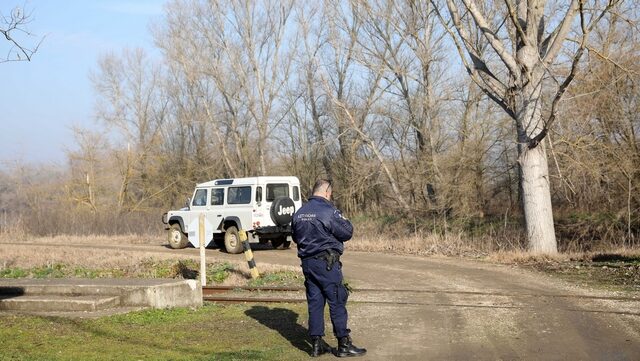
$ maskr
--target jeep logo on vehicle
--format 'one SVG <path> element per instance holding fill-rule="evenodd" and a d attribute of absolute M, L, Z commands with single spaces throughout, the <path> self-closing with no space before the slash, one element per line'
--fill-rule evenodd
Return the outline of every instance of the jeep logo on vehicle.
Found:
<path fill-rule="evenodd" d="M 295 208 L 294 206 L 284 207 L 281 205 L 280 205 L 277 213 L 279 216 L 282 215 L 293 215 L 295 210 Z"/>

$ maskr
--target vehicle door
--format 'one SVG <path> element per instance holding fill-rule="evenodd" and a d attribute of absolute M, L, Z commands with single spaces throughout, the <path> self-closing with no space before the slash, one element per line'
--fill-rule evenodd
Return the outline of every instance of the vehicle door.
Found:
<path fill-rule="evenodd" d="M 251 185 L 240 185 L 236 186 L 229 186 L 227 189 L 227 194 L 225 210 L 225 217 L 238 217 L 241 224 L 241 229 L 248 230 L 252 229 L 252 215 L 253 211 L 252 198 L 253 197 Z"/>
<path fill-rule="evenodd" d="M 214 229 L 214 233 L 219 233 L 223 231 L 219 226 L 225 216 L 224 207 L 226 193 L 224 187 L 210 188 L 210 200 L 209 205 L 206 212 L 208 221 L 211 223 Z"/>
<path fill-rule="evenodd" d="M 203 188 L 196 188 L 192 197 L 189 211 L 184 213 L 183 219 L 185 228 L 183 232 L 187 232 L 191 231 L 188 228 L 192 221 L 197 218 L 200 213 L 206 211 L 207 206 L 208 194 L 208 190 Z"/>

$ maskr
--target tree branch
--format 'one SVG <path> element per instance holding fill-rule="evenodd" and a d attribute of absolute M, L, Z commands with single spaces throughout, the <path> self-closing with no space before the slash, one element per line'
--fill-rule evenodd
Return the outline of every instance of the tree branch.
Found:
<path fill-rule="evenodd" d="M 466 7 L 469 11 L 482 33 L 496 53 L 507 67 L 516 80 L 520 78 L 520 71 L 516 61 L 507 51 L 503 43 L 490 28 L 487 21 L 474 2 L 469 0 L 462 0 Z M 453 0 L 447 0 L 447 3 L 450 7 L 450 9 L 453 13 L 453 10 L 457 11 Z"/>
<path fill-rule="evenodd" d="M 504 0 L 505 3 L 507 7 L 509 16 L 522 40 L 525 45 L 528 46 L 530 45 L 527 37 L 517 17 L 517 15 L 513 6 L 513 4 L 511 4 L 510 0 Z"/>
<path fill-rule="evenodd" d="M 470 64 L 466 56 L 464 55 L 463 46 L 445 21 L 433 0 L 431 0 L 436 14 L 445 29 L 452 39 L 465 68 L 473 81 L 477 84 L 482 91 L 493 100 L 510 116 L 515 119 L 515 114 L 508 104 L 505 99 L 507 91 L 507 87 L 489 70 L 486 64 L 476 50 L 471 44 L 470 37 L 461 23 L 457 12 L 451 14 L 454 25 L 474 65 Z M 481 74 L 485 74 L 484 78 Z"/>
<path fill-rule="evenodd" d="M 540 46 L 540 57 L 543 61 L 544 65 L 547 65 L 551 63 L 559 51 L 564 40 L 569 31 L 574 18 L 578 9 L 578 0 L 572 0 L 566 13 L 562 21 L 549 35 L 542 43 Z"/>
<path fill-rule="evenodd" d="M 31 49 L 21 44 L 21 42 L 12 35 L 12 32 L 22 32 L 28 36 L 32 36 L 34 35 L 24 29 L 24 25 L 29 23 L 30 14 L 25 14 L 21 8 L 17 7 L 12 10 L 10 18 L 8 19 L 3 16 L 0 17 L 5 26 L 0 27 L 0 34 L 12 45 L 6 57 L 6 59 L 0 60 L 0 63 L 15 61 L 31 61 L 32 57 L 38 50 L 44 39 L 44 37 Z M 16 54 L 14 59 L 11 54 Z"/>

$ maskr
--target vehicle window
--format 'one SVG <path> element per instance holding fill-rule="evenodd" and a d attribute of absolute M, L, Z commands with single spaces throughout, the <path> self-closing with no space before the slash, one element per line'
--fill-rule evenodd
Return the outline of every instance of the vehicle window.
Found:
<path fill-rule="evenodd" d="M 224 189 L 222 188 L 216 188 L 211 190 L 211 205 L 223 205 L 224 203 Z"/>
<path fill-rule="evenodd" d="M 198 189 L 193 197 L 192 206 L 204 206 L 206 205 L 207 195 L 207 190 L 205 189 Z"/>
<path fill-rule="evenodd" d="M 245 186 L 243 187 L 228 187 L 228 195 L 227 204 L 249 204 L 251 201 L 251 186 Z"/>
<path fill-rule="evenodd" d="M 299 201 L 300 197 L 299 191 L 299 187 L 298 186 L 294 186 L 293 189 L 293 197 L 292 197 L 294 201 Z"/>
<path fill-rule="evenodd" d="M 286 196 L 287 198 L 289 195 L 289 185 L 287 184 L 267 184 L 266 189 L 266 200 L 267 202 L 271 202 L 274 200 L 278 197 Z"/>
<path fill-rule="evenodd" d="M 255 201 L 257 202 L 261 202 L 262 200 L 262 187 L 257 187 L 256 190 L 256 194 Z"/>

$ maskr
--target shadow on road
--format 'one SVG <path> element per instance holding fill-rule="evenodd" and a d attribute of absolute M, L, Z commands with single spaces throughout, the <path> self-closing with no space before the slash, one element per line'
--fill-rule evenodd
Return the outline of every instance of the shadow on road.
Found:
<path fill-rule="evenodd" d="M 270 308 L 263 306 L 254 306 L 245 312 L 246 315 L 256 320 L 262 324 L 278 332 L 295 347 L 306 353 L 310 354 L 311 350 L 311 345 L 307 338 L 307 329 L 298 323 L 298 314 L 290 310 L 282 308 Z"/>

